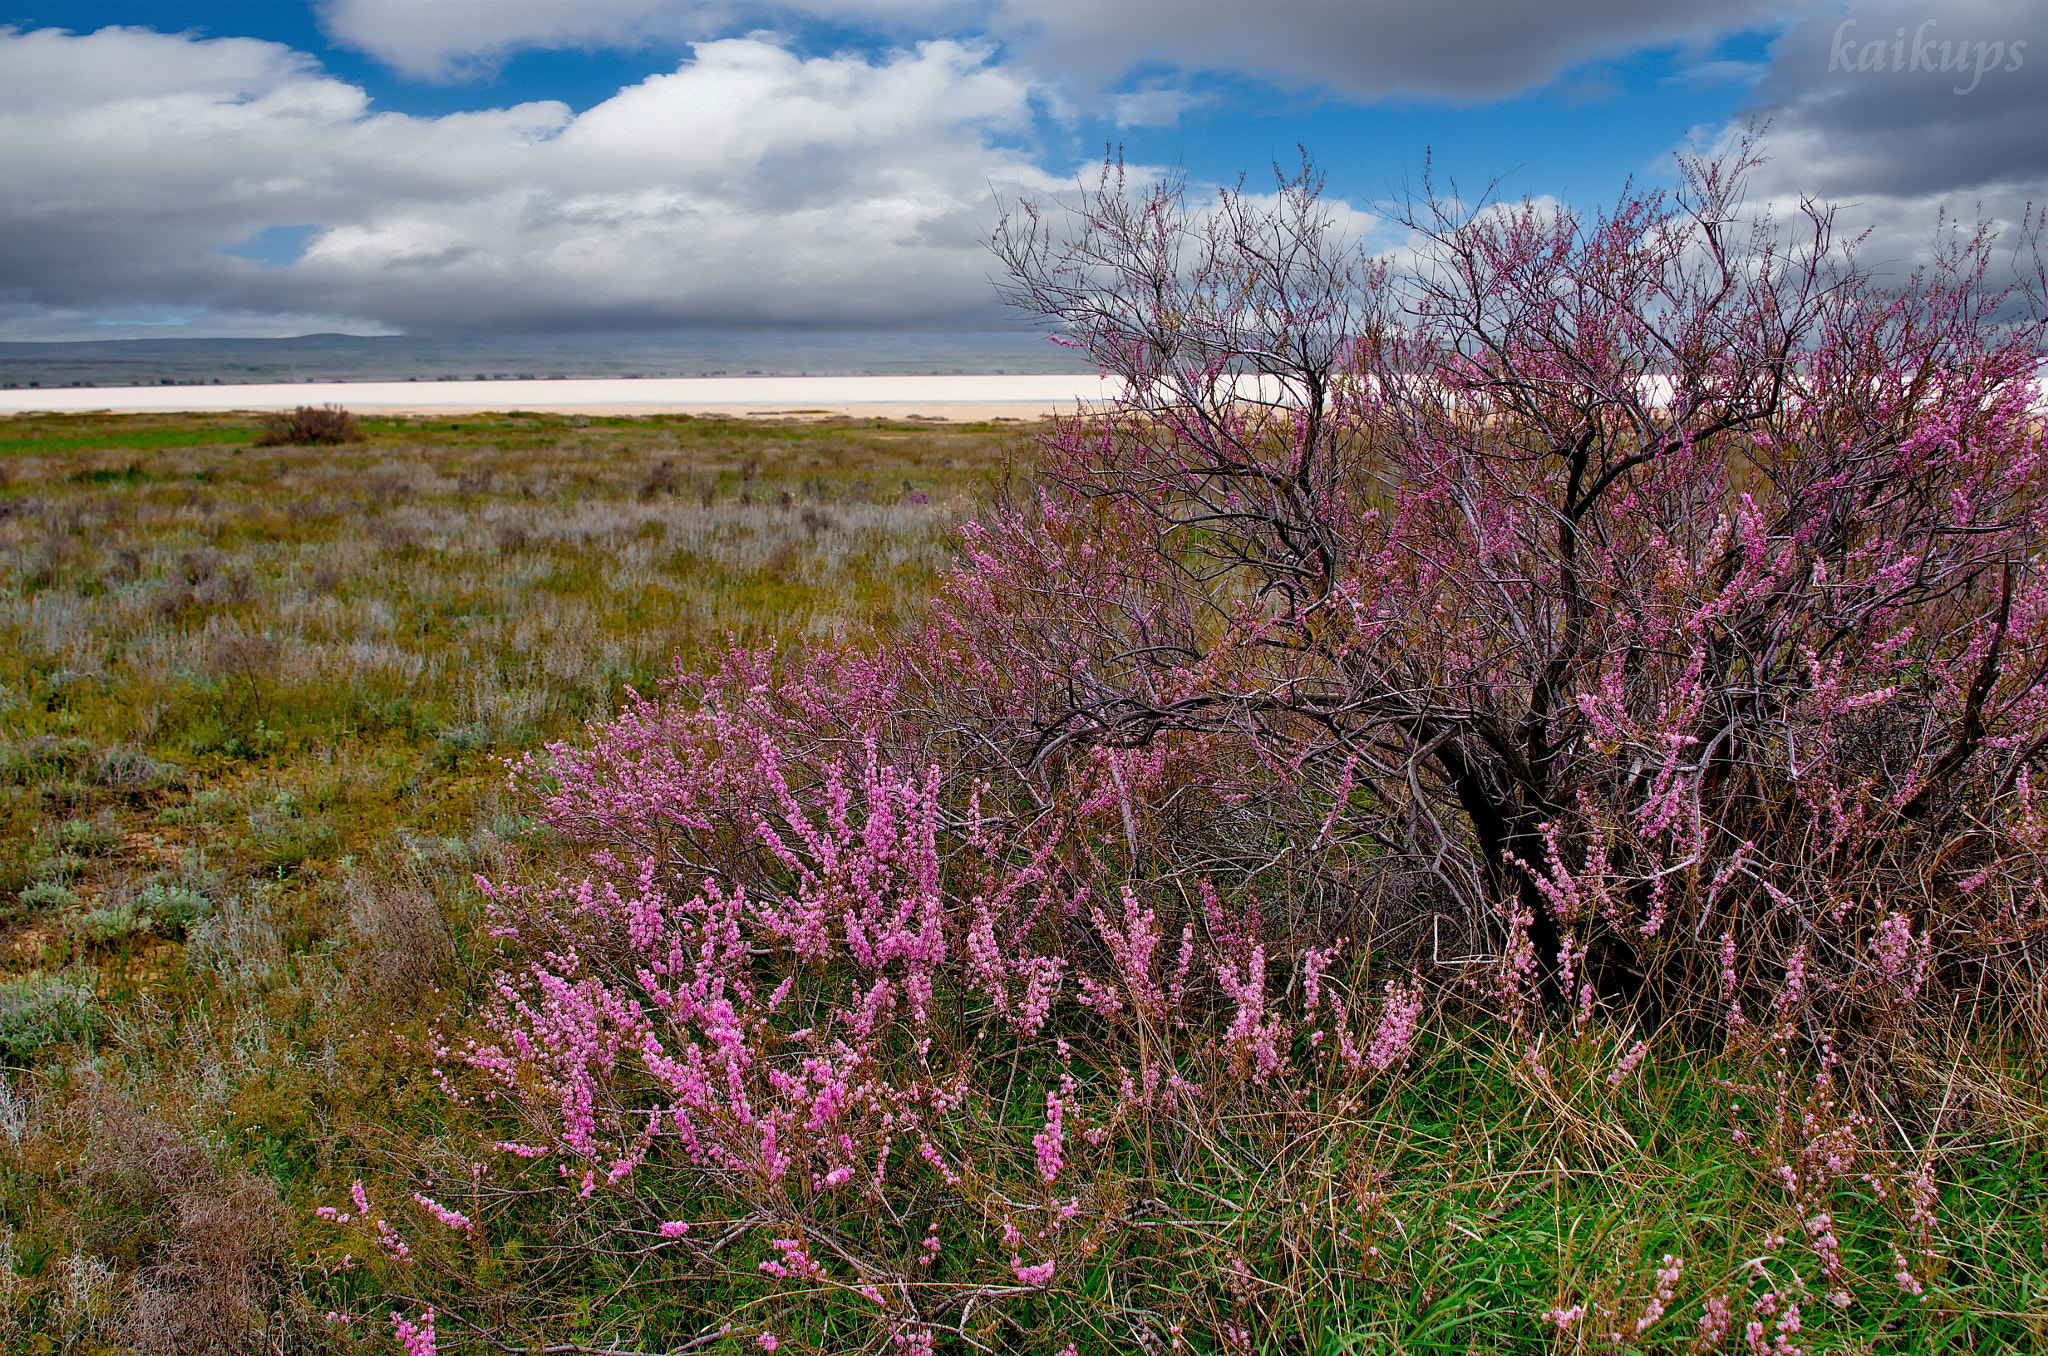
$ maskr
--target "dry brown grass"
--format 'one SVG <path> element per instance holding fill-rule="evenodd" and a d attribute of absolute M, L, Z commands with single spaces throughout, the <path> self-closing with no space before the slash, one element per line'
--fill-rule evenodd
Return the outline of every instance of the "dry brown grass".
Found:
<path fill-rule="evenodd" d="M 222 1165 L 217 1154 L 103 1087 L 88 1093 L 72 1111 L 89 1126 L 86 1151 L 75 1171 L 92 1201 L 82 1238 L 91 1256 L 103 1262 L 124 1264 L 129 1278 L 110 1328 L 134 1351 L 152 1354 L 217 1353 L 221 1356 L 266 1350 L 281 1287 L 287 1283 L 285 1258 L 290 1228 L 275 1182 L 242 1168 Z"/>
<path fill-rule="evenodd" d="M 348 926 L 354 944 L 345 966 L 349 995 L 367 1003 L 407 1004 L 450 979 L 456 958 L 454 937 L 437 896 L 447 892 L 447 881 L 433 879 L 416 859 L 375 880 L 356 875 L 347 880 Z"/>

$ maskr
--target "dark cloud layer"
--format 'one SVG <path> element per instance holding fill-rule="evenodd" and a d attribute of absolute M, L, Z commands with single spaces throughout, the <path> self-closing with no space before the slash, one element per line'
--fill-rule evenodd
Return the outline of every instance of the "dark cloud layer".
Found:
<path fill-rule="evenodd" d="M 1810 189 L 1832 196 L 1913 197 L 2039 186 L 2048 176 L 2048 10 L 2029 0 L 1962 5 L 1895 4 L 1858 7 L 1852 14 L 1816 16 L 1792 28 L 1781 41 L 1769 72 L 1754 92 L 1758 112 L 1772 117 L 1781 142 L 1799 144 L 1799 171 Z"/>
<path fill-rule="evenodd" d="M 1253 6 L 1230 0 L 1009 0 L 997 20 L 1060 68 L 1110 79 L 1135 62 L 1164 61 L 1187 69 L 1244 72 L 1288 85 L 1314 85 L 1363 100 L 1402 95 L 1473 101 L 1508 96 L 1542 85 L 1587 60 L 1620 56 L 1647 47 L 1703 42 L 1811 6 L 1778 0 L 1582 0 L 1578 3 L 1521 3 L 1516 0 L 1379 0 L 1375 3 L 1331 3 L 1327 0 L 1272 0 Z"/>
<path fill-rule="evenodd" d="M 1769 122 L 1765 163 L 1753 187 L 1780 215 L 1790 214 L 1803 197 L 1839 204 L 1837 223 L 1844 234 L 1867 233 L 1860 254 L 1872 266 L 1899 273 L 1928 258 L 1939 242 L 1937 223 L 1967 231 L 1983 223 L 2017 246 L 2030 210 L 2048 203 L 2048 13 L 2032 0 L 1973 0 L 1939 5 L 1887 3 L 1816 15 L 1790 28 L 1777 44 L 1769 69 L 1752 91 L 1751 107 L 1717 134 L 1724 145 L 1749 121 Z M 2028 257 L 2000 253 L 1996 278 L 2010 281 L 2009 264 L 2029 269 Z M 1944 43 L 1951 70 L 1940 69 Z"/>
<path fill-rule="evenodd" d="M 704 36 L 784 14 L 859 24 L 884 31 L 1000 35 L 1042 78 L 1111 81 L 1136 64 L 1164 62 L 1187 70 L 1246 73 L 1288 85 L 1316 85 L 1365 100 L 1400 94 L 1469 99 L 1497 98 L 1543 84 L 1577 63 L 1659 45 L 1698 42 L 1820 8 L 1823 0 L 1578 0 L 1574 3 L 1529 3 L 1525 0 L 1171 0 L 792 0 L 748 10 L 731 0 L 471 0 L 455 3 L 414 0 L 327 0 L 322 12 L 329 33 L 405 71 L 428 77 L 455 75 L 523 47 L 569 47 Z"/>

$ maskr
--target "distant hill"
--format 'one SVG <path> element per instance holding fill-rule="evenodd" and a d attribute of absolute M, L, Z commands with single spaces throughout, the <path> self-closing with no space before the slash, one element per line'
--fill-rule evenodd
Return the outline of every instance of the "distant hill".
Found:
<path fill-rule="evenodd" d="M 1065 373 L 1087 365 L 1037 333 L 691 333 L 530 336 L 362 336 L 328 333 L 282 338 L 170 338 L 0 343 L 0 388 L 273 383 L 314 381 L 473 380 L 525 377 L 577 377 L 758 375 L 911 375 L 958 373 Z"/>

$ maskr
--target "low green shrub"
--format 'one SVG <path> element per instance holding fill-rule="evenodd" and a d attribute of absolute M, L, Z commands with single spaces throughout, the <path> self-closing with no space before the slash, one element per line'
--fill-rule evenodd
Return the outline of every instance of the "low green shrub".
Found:
<path fill-rule="evenodd" d="M 97 997 L 90 989 L 60 976 L 35 972 L 18 979 L 0 982 L 0 1057 L 18 1060 L 27 1058 L 48 1045 L 61 1043 L 84 1044 L 91 1042 L 104 1023 Z"/>
<path fill-rule="evenodd" d="M 24 781 L 78 772 L 92 755 L 93 747 L 91 741 L 81 738 L 43 735 L 28 740 L 12 749 L 5 765 Z"/>
<path fill-rule="evenodd" d="M 428 756 L 428 766 L 437 771 L 448 771 L 459 767 L 474 755 L 490 751 L 498 742 L 495 733 L 487 722 L 478 721 L 465 724 L 447 726 L 441 730 Z"/>
<path fill-rule="evenodd" d="M 182 885 L 153 882 L 143 888 L 135 904 L 153 931 L 165 937 L 182 938 L 191 923 L 212 913 L 213 904 L 205 894 Z"/>
<path fill-rule="evenodd" d="M 281 877 L 296 872 L 311 858 L 322 855 L 331 849 L 339 836 L 332 824 L 320 819 L 286 818 L 255 823 L 247 845 L 266 872 Z"/>
<path fill-rule="evenodd" d="M 31 912 L 57 908 L 67 908 L 79 903 L 77 894 L 63 883 L 53 880 L 42 880 L 31 884 L 19 892 L 18 901 L 24 911 Z"/>
<path fill-rule="evenodd" d="M 118 746 L 101 750 L 93 759 L 92 774 L 95 782 L 105 788 L 134 795 L 154 790 L 183 776 L 182 769 L 175 764 L 156 759 L 133 747 Z"/>
<path fill-rule="evenodd" d="M 117 847 L 121 840 L 118 830 L 112 823 L 103 820 L 78 818 L 62 822 L 57 829 L 57 841 L 64 851 L 82 856 L 104 855 Z"/>
<path fill-rule="evenodd" d="M 93 799 L 93 786 L 78 777 L 59 776 L 41 781 L 36 788 L 37 795 L 49 812 L 54 813 L 89 806 Z"/>
<path fill-rule="evenodd" d="M 203 788 L 195 793 L 188 804 L 170 806 L 157 815 L 159 821 L 167 825 L 182 826 L 222 823 L 234 817 L 237 811 L 236 799 L 231 792 L 213 788 Z"/>
<path fill-rule="evenodd" d="M 135 903 L 131 901 L 72 914 L 66 917 L 62 926 L 66 935 L 81 945 L 108 945 L 152 930 L 151 919 L 139 911 Z"/>
<path fill-rule="evenodd" d="M 31 861 L 28 867 L 28 873 L 32 880 L 39 882 L 61 882 L 74 879 L 84 871 L 86 863 L 84 858 L 75 853 L 61 851 L 37 857 Z"/>

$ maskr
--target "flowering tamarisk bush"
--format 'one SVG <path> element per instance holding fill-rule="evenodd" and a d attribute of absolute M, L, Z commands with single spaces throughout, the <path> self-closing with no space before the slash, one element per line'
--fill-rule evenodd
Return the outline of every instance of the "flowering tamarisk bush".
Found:
<path fill-rule="evenodd" d="M 1233 191 L 1196 213 L 1172 181 L 1138 194 L 1113 176 L 1079 200 L 1072 230 L 1027 204 L 997 237 L 1015 303 L 1061 326 L 1131 392 L 1113 416 L 1062 424 L 1035 501 L 983 520 L 941 612 L 983 657 L 974 709 L 1026 766 L 1076 746 L 1150 749 L 1190 734 L 1292 775 L 1284 806 L 1342 806 L 1338 831 L 1431 878 L 1501 959 L 1504 1000 L 1624 998 L 1740 1025 L 1764 1002 L 1822 1023 L 1891 1021 L 1942 983 L 1975 984 L 2041 926 L 2033 783 L 2048 736 L 2041 385 L 2043 289 L 1990 287 L 1991 237 L 1953 237 L 1920 273 L 1888 282 L 1864 267 L 1818 206 L 1787 227 L 1741 211 L 1749 147 L 1725 160 L 1685 162 L 1676 194 L 1630 192 L 1609 212 L 1422 201 L 1403 216 L 1413 261 L 1399 268 L 1346 251 L 1307 171 L 1268 201 Z"/>

